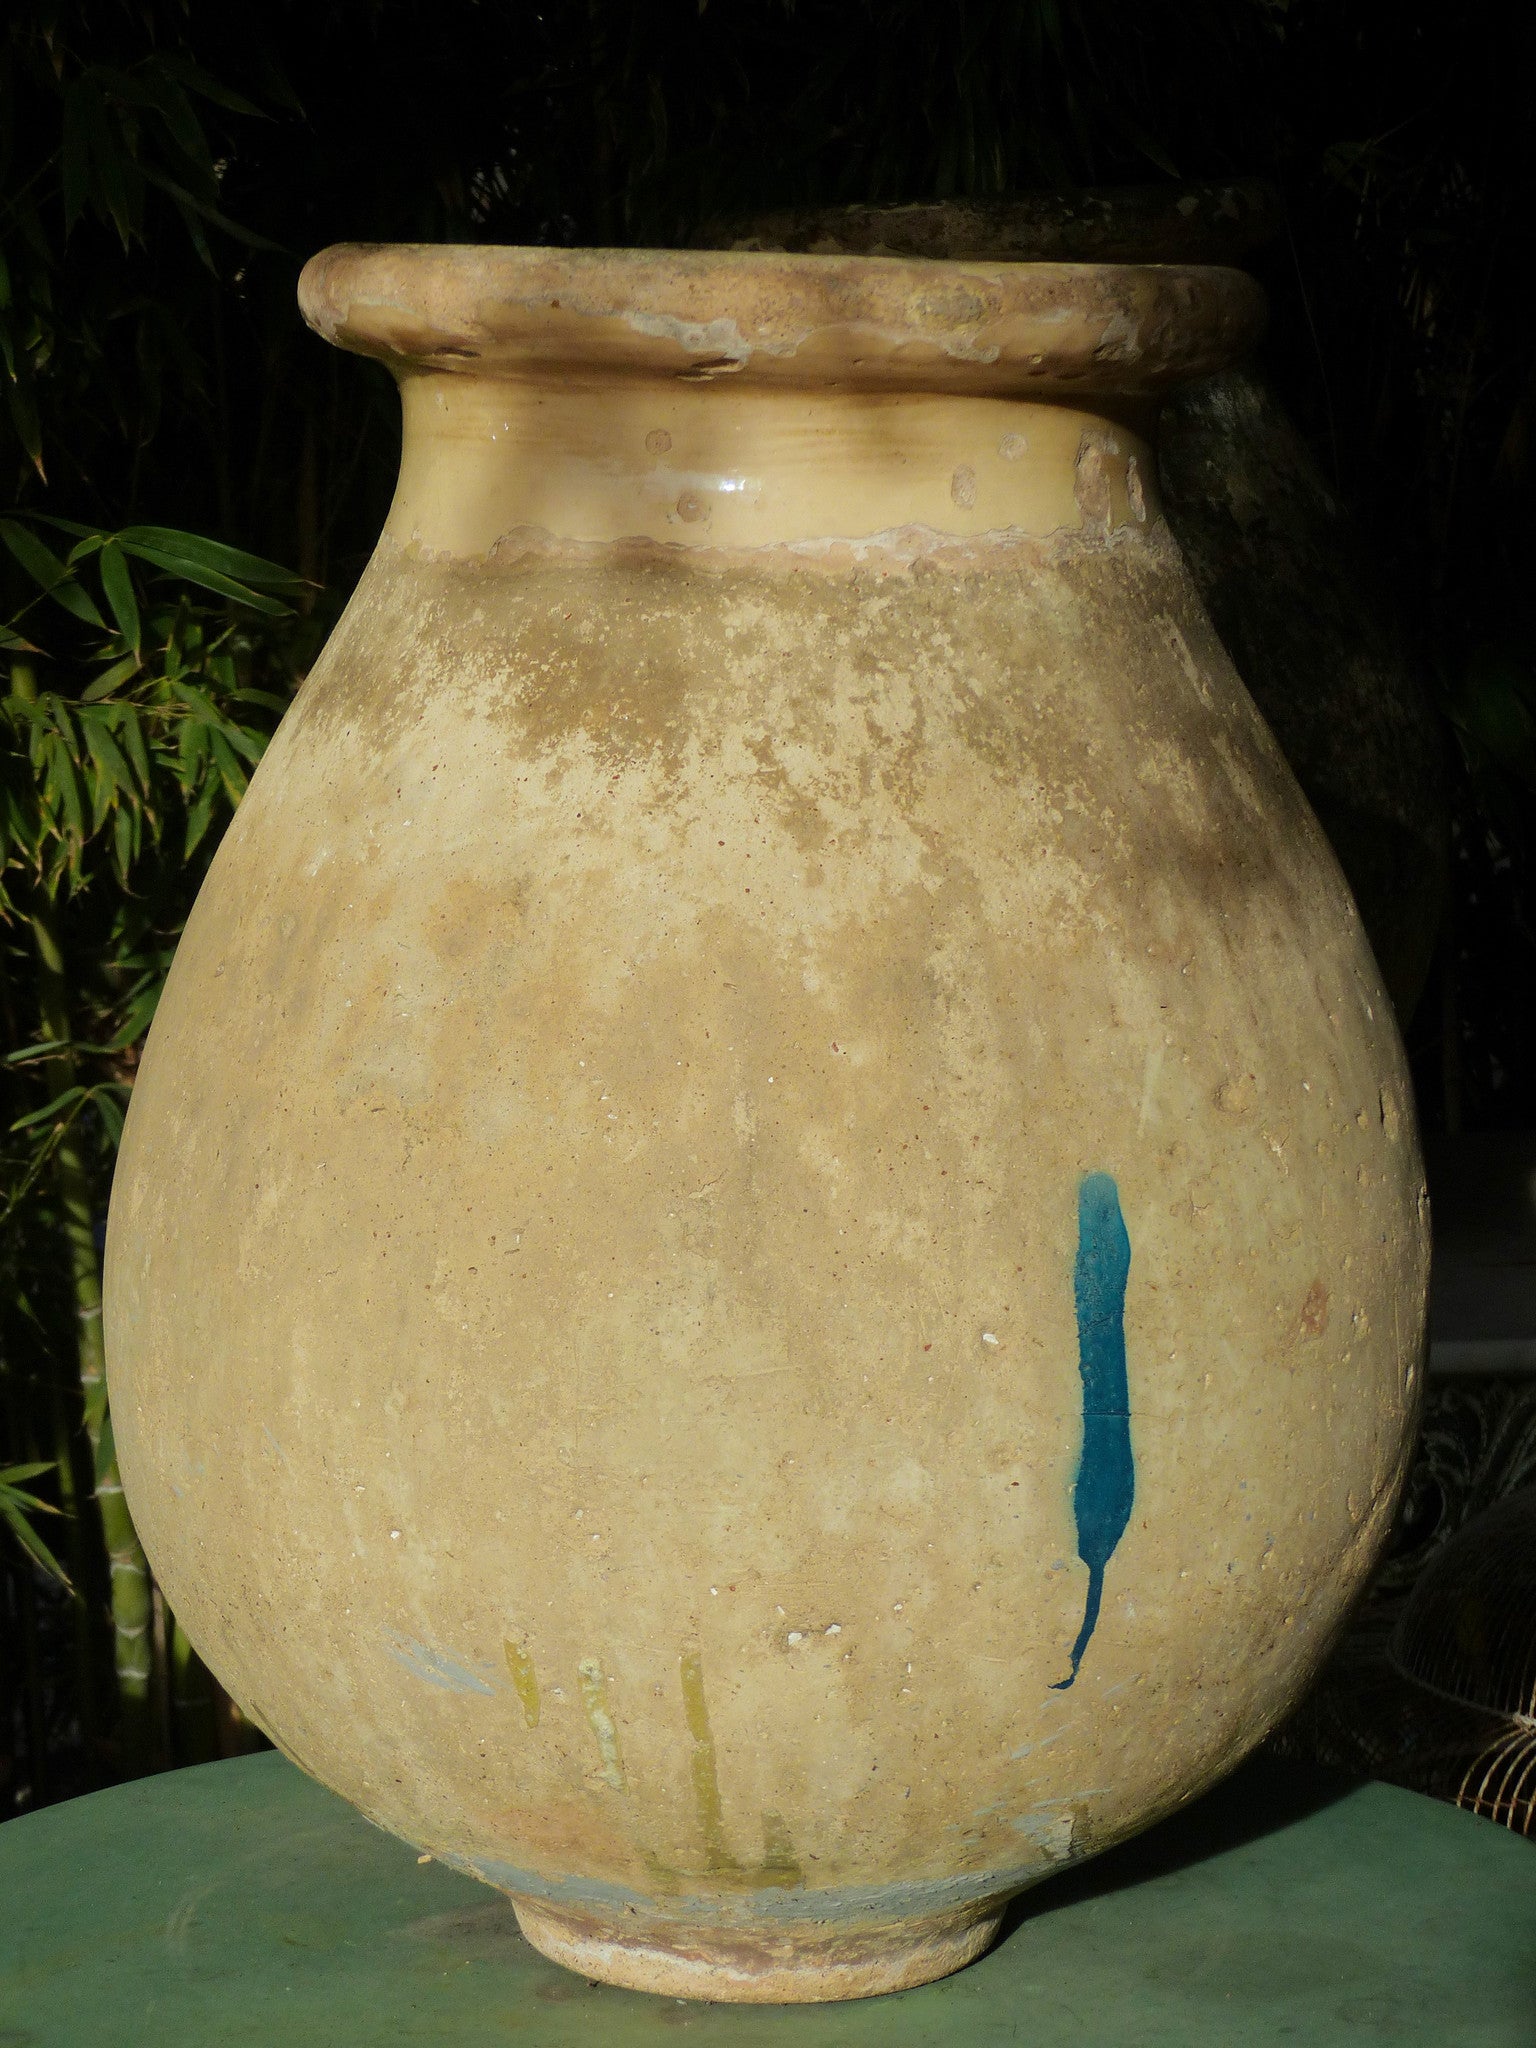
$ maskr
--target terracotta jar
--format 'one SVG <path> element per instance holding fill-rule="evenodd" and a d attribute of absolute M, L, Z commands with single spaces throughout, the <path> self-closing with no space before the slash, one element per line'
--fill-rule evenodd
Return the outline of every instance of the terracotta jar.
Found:
<path fill-rule="evenodd" d="M 186 930 L 136 1085 L 111 1210 L 106 1321 L 117 1440 L 134 1513 L 169 1599 L 221 1680 L 288 1754 L 388 1829 L 510 1894 L 529 1940 L 589 1976 L 698 1999 L 857 1997 L 943 1975 L 985 1948 L 1008 1897 L 1177 1807 L 1237 1761 L 1306 1685 L 1389 1527 L 1419 1378 L 1426 1248 L 1419 1159 L 1400 1043 L 1336 861 L 1210 626 L 1161 517 L 1145 427 L 1158 392 L 1241 351 L 1263 317 L 1259 290 L 1237 272 L 688 253 L 339 248 L 308 266 L 301 297 L 312 325 L 397 373 L 406 422 L 400 487 L 378 553 L 253 782 Z"/>

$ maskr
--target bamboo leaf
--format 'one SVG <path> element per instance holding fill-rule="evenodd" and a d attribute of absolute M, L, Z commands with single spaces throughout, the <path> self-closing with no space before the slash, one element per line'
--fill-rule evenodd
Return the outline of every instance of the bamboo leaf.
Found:
<path fill-rule="evenodd" d="M 113 867 L 121 886 L 126 888 L 134 851 L 133 815 L 128 807 L 119 805 L 116 811 L 113 823 L 112 850 Z"/>
<path fill-rule="evenodd" d="M 123 658 L 101 673 L 82 694 L 81 703 L 94 704 L 106 697 L 122 682 L 139 670 L 141 663 L 139 655 L 135 653 Z"/>
<path fill-rule="evenodd" d="M 15 1120 L 9 1127 L 13 1134 L 55 1120 L 66 1109 L 77 1107 L 85 1098 L 87 1092 L 83 1086 L 76 1085 L 64 1091 L 43 1107 Z"/>
<path fill-rule="evenodd" d="M 98 100 L 90 124 L 91 155 L 96 175 L 96 199 L 116 227 L 122 248 L 126 253 L 140 235 L 143 173 L 122 146 L 121 138 L 103 100 Z"/>
<path fill-rule="evenodd" d="M 147 555 L 154 549 L 156 565 L 169 568 L 195 582 L 199 573 L 208 573 L 252 587 L 298 592 L 307 587 L 305 578 L 282 565 L 187 531 L 151 526 L 133 526 L 122 529 L 116 537 L 126 550 Z"/>
<path fill-rule="evenodd" d="M 65 609 L 84 622 L 104 629 L 105 623 L 93 601 L 75 579 L 71 570 L 27 527 L 14 519 L 0 519 L 0 538 L 17 561 L 49 595 Z"/>
<path fill-rule="evenodd" d="M 212 177 L 212 166 L 206 136 L 196 113 L 186 95 L 164 63 L 151 61 L 136 77 L 125 76 L 114 87 L 121 97 L 153 109 L 160 115 L 180 151 L 206 175 Z"/>
<path fill-rule="evenodd" d="M 277 254 L 284 253 L 281 245 L 235 221 L 210 204 L 199 199 L 175 180 L 147 165 L 139 167 L 144 178 L 172 198 L 199 247 L 199 255 L 205 255 L 207 244 L 193 224 L 193 217 L 207 220 L 232 238 L 249 247 Z M 212 268 L 211 254 L 204 258 Z"/>
<path fill-rule="evenodd" d="M 31 1525 L 28 1514 L 38 1512 L 59 1512 L 30 1496 L 8 1488 L 0 1473 L 0 1516 L 16 1541 L 33 1560 L 70 1591 L 74 1590 L 66 1573 L 48 1545 Z"/>
<path fill-rule="evenodd" d="M 180 189 L 151 174 L 153 182 L 169 191 L 188 236 L 199 259 L 210 274 L 217 275 L 217 266 L 197 211 Z"/>
<path fill-rule="evenodd" d="M 216 727 L 210 732 L 210 746 L 232 806 L 238 804 L 246 789 L 248 779 L 239 764 L 224 731 Z"/>
<path fill-rule="evenodd" d="M 114 790 L 130 798 L 137 796 L 136 781 L 104 718 L 82 713 L 81 722 L 87 746 L 98 768 Z"/>
<path fill-rule="evenodd" d="M 72 756 L 78 757 L 80 749 L 80 740 L 69 703 L 56 692 L 48 691 L 40 698 L 38 709 L 43 718 L 51 721 L 55 731 L 69 748 Z"/>
<path fill-rule="evenodd" d="M 69 580 L 70 572 L 66 564 L 26 527 L 14 519 L 0 519 L 0 536 L 13 556 L 45 591 L 57 584 Z"/>
<path fill-rule="evenodd" d="M 54 1154 L 63 1133 L 63 1127 L 56 1127 L 43 1142 L 34 1147 L 32 1156 L 20 1178 L 12 1182 L 5 1190 L 3 1207 L 0 1207 L 0 1226 L 8 1221 L 22 1205 L 42 1175 Z"/>
<path fill-rule="evenodd" d="M 128 1004 L 120 1030 L 103 1050 L 109 1053 L 116 1053 L 127 1049 L 143 1037 L 153 1019 L 163 987 L 163 980 L 157 979 L 151 986 L 137 991 Z"/>
<path fill-rule="evenodd" d="M 129 544 L 125 541 L 125 550 L 166 571 L 213 593 L 224 596 L 269 616 L 283 616 L 290 608 L 276 598 L 261 593 L 237 580 L 213 570 L 191 567 L 185 559 L 152 548 Z"/>
<path fill-rule="evenodd" d="M 172 693 L 189 715 L 193 722 L 210 727 L 221 724 L 219 712 L 207 694 L 195 685 L 179 678 L 173 686 Z"/>
<path fill-rule="evenodd" d="M 125 752 L 132 763 L 142 789 L 148 793 L 152 786 L 151 766 L 143 734 L 142 724 L 138 711 L 131 705 L 122 706 L 122 713 L 118 726 L 118 736 Z"/>
<path fill-rule="evenodd" d="M 203 773 L 207 762 L 209 726 L 207 720 L 199 716 L 183 718 L 178 735 L 178 765 L 183 788 L 189 791 Z"/>
<path fill-rule="evenodd" d="M 90 837 L 98 833 L 116 804 L 116 795 L 110 779 L 93 760 L 88 764 L 85 777 L 90 803 Z"/>
<path fill-rule="evenodd" d="M 39 1041 L 35 1041 L 4 1056 L 4 1065 L 15 1066 L 34 1064 L 40 1060 L 70 1055 L 108 1056 L 124 1049 L 118 1038 L 105 1042 L 50 1038 Z"/>
<path fill-rule="evenodd" d="M 12 1051 L 4 1056 L 4 1065 L 17 1066 L 34 1064 L 40 1060 L 59 1057 L 63 1054 L 103 1050 L 72 1040 L 48 1039 L 36 1041 Z"/>
<path fill-rule="evenodd" d="M 21 445 L 41 480 L 46 483 L 46 471 L 42 454 L 41 425 L 30 364 L 25 353 L 20 353 L 10 371 L 7 386 L 7 399 L 13 427 Z"/>
<path fill-rule="evenodd" d="M 44 788 L 56 817 L 62 819 L 64 830 L 82 841 L 85 837 L 84 810 L 74 762 L 66 745 L 57 733 L 48 733 L 44 740 L 45 776 Z"/>
<path fill-rule="evenodd" d="M 184 856 L 189 858 L 205 835 L 211 820 L 219 784 L 209 776 L 204 782 L 201 792 L 188 814 L 184 846 Z"/>
<path fill-rule="evenodd" d="M 267 745 L 266 735 L 226 721 L 222 729 L 228 744 L 254 768 L 260 761 Z"/>
<path fill-rule="evenodd" d="M 138 657 L 141 648 L 142 626 L 131 574 L 120 546 L 110 539 L 101 550 L 99 570 L 104 594 L 126 645 Z"/>
<path fill-rule="evenodd" d="M 97 1092 L 94 1098 L 95 1106 L 105 1129 L 110 1144 L 114 1150 L 120 1145 L 124 1123 L 124 1109 L 111 1089 L 103 1088 Z"/>

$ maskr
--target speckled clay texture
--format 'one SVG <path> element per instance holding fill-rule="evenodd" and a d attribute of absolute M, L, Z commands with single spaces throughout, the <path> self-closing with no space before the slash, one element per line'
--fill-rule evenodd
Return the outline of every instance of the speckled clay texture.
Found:
<path fill-rule="evenodd" d="M 513 1893 L 530 1939 L 589 1975 L 695 1998 L 808 1999 L 861 1995 L 944 1973 L 978 1952 L 1007 1896 L 1165 1814 L 1231 1765 L 1297 1698 L 1388 1528 L 1418 1393 L 1427 1224 L 1403 1055 L 1351 902 L 1318 827 L 1214 636 L 1156 507 L 1147 395 L 1250 339 L 1260 305 L 1235 273 L 748 255 L 346 249 L 315 260 L 304 303 L 322 332 L 390 360 L 405 389 L 403 482 L 377 555 L 252 784 L 188 925 L 135 1088 L 109 1227 L 107 1329 L 116 1436 L 133 1510 L 169 1600 L 222 1681 L 289 1753 L 390 1830 Z"/>

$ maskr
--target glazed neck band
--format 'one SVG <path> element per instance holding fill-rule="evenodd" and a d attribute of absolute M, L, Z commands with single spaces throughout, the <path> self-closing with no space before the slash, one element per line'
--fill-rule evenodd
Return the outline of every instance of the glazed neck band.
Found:
<path fill-rule="evenodd" d="M 385 532 L 392 541 L 433 555 L 479 558 L 543 536 L 590 545 L 642 540 L 669 547 L 737 551 L 790 545 L 810 552 L 867 546 L 923 551 L 924 538 L 971 541 L 1140 527 L 1155 509 L 1152 464 L 1142 438 L 1106 418 L 1067 406 L 978 397 L 739 388 L 728 394 L 707 387 L 637 378 L 583 386 L 413 372 L 402 377 L 404 439 L 400 482 Z"/>

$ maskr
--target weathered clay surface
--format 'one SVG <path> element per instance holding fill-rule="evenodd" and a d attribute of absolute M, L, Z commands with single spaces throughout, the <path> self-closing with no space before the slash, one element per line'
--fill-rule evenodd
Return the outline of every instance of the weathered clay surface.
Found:
<path fill-rule="evenodd" d="M 1252 362 L 1181 383 L 1167 394 L 1156 433 L 1167 517 L 1217 629 L 1338 854 L 1399 1018 L 1409 1018 L 1425 985 L 1437 938 L 1448 864 L 1449 826 L 1440 733 L 1425 681 L 1349 522 L 1265 377 Z M 796 209 L 714 229 L 733 248 L 989 262 L 1237 263 L 1284 231 L 1283 212 L 1276 189 L 1258 180 L 1216 185 L 1131 187 L 972 200 Z"/>
<path fill-rule="evenodd" d="M 405 474 L 387 537 L 243 803 L 186 932 L 133 1096 L 108 1239 L 108 1370 L 133 1511 L 169 1598 L 221 1679 L 292 1755 L 387 1827 L 513 1894 L 532 1940 L 589 1974 L 705 1998 L 860 1996 L 956 1968 L 987 1939 L 1002 1899 L 1188 1799 L 1270 1727 L 1312 1673 L 1388 1527 L 1416 1396 L 1426 1267 L 1423 1192 L 1400 1046 L 1351 902 L 1323 837 L 1218 642 L 1145 484 L 1147 449 L 1109 419 L 951 392 L 910 441 L 813 383 L 750 408 L 731 387 L 666 380 L 589 393 L 578 425 L 557 386 L 408 376 Z"/>

